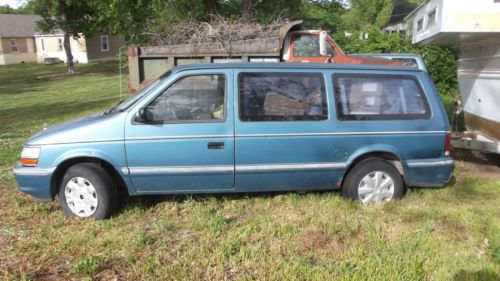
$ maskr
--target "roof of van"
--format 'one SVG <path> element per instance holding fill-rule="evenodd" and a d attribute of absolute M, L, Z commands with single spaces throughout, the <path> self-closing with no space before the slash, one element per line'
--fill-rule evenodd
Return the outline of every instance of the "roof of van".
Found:
<path fill-rule="evenodd" d="M 220 63 L 194 64 L 177 66 L 172 69 L 173 73 L 185 70 L 198 69 L 208 69 L 239 68 L 264 68 L 287 69 L 335 69 L 358 70 L 388 70 L 412 72 L 418 72 L 422 70 L 410 68 L 403 66 L 390 66 L 380 65 L 358 64 L 343 64 L 321 63 L 300 63 L 278 62 L 257 63 L 255 62 L 242 62 L 238 63 Z"/>

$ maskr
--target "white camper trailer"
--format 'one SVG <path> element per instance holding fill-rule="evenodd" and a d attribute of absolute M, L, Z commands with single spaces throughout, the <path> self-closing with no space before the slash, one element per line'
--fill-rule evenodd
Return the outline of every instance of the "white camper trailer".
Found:
<path fill-rule="evenodd" d="M 455 132 L 452 136 L 452 145 L 458 148 L 475 149 L 480 151 L 500 154 L 500 1 L 482 0 L 427 0 L 405 18 L 412 26 L 412 42 L 420 44 L 434 44 L 448 46 L 452 45 L 460 47 L 460 54 L 458 76 L 461 99 L 461 108 L 464 114 L 467 132 Z"/>
<path fill-rule="evenodd" d="M 454 146 L 461 148 L 466 148 L 479 150 L 487 152 L 500 153 L 500 35 L 493 36 L 489 35 L 482 38 L 475 37 L 462 40 L 458 74 L 461 98 L 465 122 L 468 132 L 459 134 L 455 134 L 452 142 Z"/>

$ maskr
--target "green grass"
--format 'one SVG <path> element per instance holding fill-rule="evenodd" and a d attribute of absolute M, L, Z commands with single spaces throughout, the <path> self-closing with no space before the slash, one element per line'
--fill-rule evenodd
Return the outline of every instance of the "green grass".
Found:
<path fill-rule="evenodd" d="M 0 111 L 2 122 L 0 126 L 0 246 L 0 280 L 51 280 L 116 278 L 123 280 L 391 280 L 499 280 L 500 269 L 500 182 L 470 176 L 464 171 L 457 171 L 455 183 L 445 189 L 410 189 L 404 200 L 368 206 L 342 200 L 337 192 L 203 196 L 157 197 L 132 198 L 124 202 L 119 213 L 111 219 L 97 222 L 64 217 L 56 203 L 38 203 L 16 190 L 11 171 L 23 143 L 27 137 L 41 129 L 44 121 L 51 124 L 107 108 L 118 101 L 118 85 L 117 64 L 108 62 L 77 66 L 80 75 L 55 79 L 37 79 L 33 76 L 64 72 L 64 66 L 26 65 L 0 67 Z"/>

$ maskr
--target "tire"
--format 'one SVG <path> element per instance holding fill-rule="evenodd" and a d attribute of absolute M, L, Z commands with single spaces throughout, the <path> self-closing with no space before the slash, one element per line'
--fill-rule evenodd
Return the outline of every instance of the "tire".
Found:
<path fill-rule="evenodd" d="M 364 204 L 376 202 L 387 201 L 402 198 L 405 192 L 405 187 L 403 179 L 398 170 L 388 161 L 378 158 L 368 158 L 355 165 L 347 175 L 341 190 L 343 198 L 359 201 Z"/>
<path fill-rule="evenodd" d="M 93 163 L 82 163 L 70 167 L 66 172 L 61 183 L 59 191 L 59 203 L 64 213 L 68 216 L 75 217 L 88 218 L 98 220 L 109 218 L 114 212 L 118 205 L 119 198 L 116 185 L 111 176 L 100 165 Z"/>

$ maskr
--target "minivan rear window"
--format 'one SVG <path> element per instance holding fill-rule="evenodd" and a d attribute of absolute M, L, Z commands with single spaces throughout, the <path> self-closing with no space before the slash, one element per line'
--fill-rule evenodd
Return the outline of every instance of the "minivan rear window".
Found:
<path fill-rule="evenodd" d="M 328 118 L 328 111 L 324 79 L 322 74 L 316 73 L 241 73 L 238 78 L 239 88 L 240 120 L 245 121 L 292 121 L 325 120 Z"/>
<path fill-rule="evenodd" d="M 336 74 L 333 78 L 337 108 L 337 115 L 340 120 L 367 120 L 428 119 L 431 115 L 428 103 L 420 85 L 413 76 L 401 75 L 377 75 L 355 74 Z"/>

